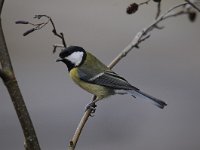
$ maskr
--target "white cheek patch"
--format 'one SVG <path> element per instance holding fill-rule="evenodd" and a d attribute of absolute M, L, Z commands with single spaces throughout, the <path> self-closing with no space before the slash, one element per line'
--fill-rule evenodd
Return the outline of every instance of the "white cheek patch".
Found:
<path fill-rule="evenodd" d="M 78 52 L 73 52 L 71 55 L 67 56 L 67 59 L 72 62 L 75 66 L 78 66 L 81 62 L 83 58 L 83 52 L 77 51 Z"/>

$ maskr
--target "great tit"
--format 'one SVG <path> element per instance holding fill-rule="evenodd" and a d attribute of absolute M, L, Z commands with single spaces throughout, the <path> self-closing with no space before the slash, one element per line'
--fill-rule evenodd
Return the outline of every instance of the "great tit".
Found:
<path fill-rule="evenodd" d="M 81 47 L 75 46 L 70 46 L 61 51 L 59 55 L 60 59 L 56 60 L 65 63 L 68 69 L 69 73 L 69 74 L 73 81 L 82 88 L 92 94 L 96 96 L 95 102 L 96 102 L 102 99 L 115 94 L 129 94 L 133 96 L 134 98 L 141 97 L 142 99 L 151 100 L 151 102 L 160 108 L 163 109 L 167 104 L 163 101 L 143 92 L 139 89 L 133 86 L 125 79 L 114 72 L 110 69 L 93 55 L 90 53 L 86 51 Z"/>

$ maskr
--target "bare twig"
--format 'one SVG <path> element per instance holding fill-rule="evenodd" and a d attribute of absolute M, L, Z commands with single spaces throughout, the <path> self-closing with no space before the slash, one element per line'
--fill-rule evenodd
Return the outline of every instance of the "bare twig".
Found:
<path fill-rule="evenodd" d="M 182 15 L 187 15 L 189 13 L 185 11 L 179 11 L 181 12 L 173 13 L 169 14 L 162 18 L 162 20 L 165 20 L 169 18 L 176 17 Z"/>
<path fill-rule="evenodd" d="M 57 48 L 61 48 L 62 49 L 67 48 L 63 46 L 65 45 L 58 44 L 54 44 L 53 47 L 53 53 L 55 53 L 57 49 Z"/>
<path fill-rule="evenodd" d="M 0 61 L 1 65 L 0 76 L 2 79 L 8 91 L 11 98 L 16 112 L 23 131 L 25 139 L 26 150 L 40 150 L 40 148 L 35 132 L 32 122 L 27 109 L 20 90 L 17 82 L 15 76 L 12 66 L 10 58 L 6 44 L 5 38 L 3 33 L 1 21 L 1 13 L 0 15 Z M 2 12 L 3 4 L 4 4 L 4 0 L 0 0 L 0 13 Z"/>
<path fill-rule="evenodd" d="M 59 34 L 58 34 L 56 29 L 55 26 L 55 25 L 51 17 L 48 16 L 46 17 L 50 17 L 49 18 L 53 27 L 52 33 L 53 31 L 54 35 L 59 36 L 57 37 L 61 38 L 63 46 L 66 48 L 67 46 L 64 38 L 64 34 L 62 32 Z M 45 16 L 46 16 L 46 15 L 45 14 Z"/>
<path fill-rule="evenodd" d="M 146 4 L 147 4 L 152 0 L 147 0 L 144 2 L 142 2 L 138 4 L 140 6 Z"/>
<path fill-rule="evenodd" d="M 175 17 L 181 15 L 186 14 L 186 13 L 182 11 L 178 12 L 172 12 L 176 9 L 184 6 L 189 3 L 186 2 L 184 3 L 182 3 L 173 7 L 168 10 L 162 15 L 159 17 L 151 24 L 146 28 L 145 27 L 143 31 L 144 33 L 145 34 L 153 30 L 154 29 L 158 29 L 157 26 L 159 22 L 160 24 L 160 22 L 172 17 Z"/>
<path fill-rule="evenodd" d="M 79 139 L 80 135 L 82 132 L 82 130 L 88 119 L 91 114 L 92 110 L 90 109 L 89 109 L 86 111 L 85 112 L 82 118 L 81 119 L 79 124 L 72 139 L 69 143 L 68 150 L 74 150 Z"/>
<path fill-rule="evenodd" d="M 150 35 L 146 35 L 154 29 L 157 29 L 157 24 L 164 20 L 168 19 L 168 18 L 173 17 L 184 14 L 182 13 L 178 14 L 176 13 L 172 13 L 170 16 L 169 14 L 174 10 L 181 7 L 187 5 L 185 4 L 189 4 L 186 2 L 181 4 L 180 4 L 173 7 L 169 9 L 169 10 L 159 17 L 151 24 L 136 34 L 136 35 L 130 43 L 122 51 L 108 66 L 111 69 L 123 58 L 134 48 L 138 48 L 139 44 L 143 42 L 148 38 L 150 37 Z M 72 139 L 69 144 L 68 149 L 69 150 L 74 150 L 76 146 L 77 142 L 78 141 L 83 128 L 92 112 L 89 108 L 86 112 L 84 112 L 83 116 L 78 126 Z M 96 99 L 93 96 L 92 100 Z"/>
<path fill-rule="evenodd" d="M 50 22 L 53 28 L 52 33 L 53 31 L 53 34 L 62 40 L 62 46 L 64 48 L 68 47 L 67 46 L 66 42 L 65 41 L 64 34 L 62 32 L 60 33 L 57 32 L 55 25 L 51 17 L 46 15 L 35 15 L 34 18 L 39 19 L 43 18 L 47 18 L 47 21 L 39 23 L 33 23 L 26 21 L 16 21 L 16 24 L 28 24 L 34 27 L 30 29 L 23 34 L 25 36 L 37 30 L 39 30 L 46 26 L 49 22 Z M 57 48 L 59 47 L 60 48 L 61 46 L 56 46 L 58 45 L 54 46 L 53 53 L 55 53 Z"/>
<path fill-rule="evenodd" d="M 193 3 L 189 1 L 191 0 L 184 0 L 189 4 L 195 9 L 199 12 L 200 12 L 200 9 Z M 196 2 L 199 3 L 200 3 L 200 2 Z"/>
<path fill-rule="evenodd" d="M 161 2 L 158 2 L 157 7 L 157 11 L 155 19 L 157 19 L 159 16 L 161 12 Z"/>

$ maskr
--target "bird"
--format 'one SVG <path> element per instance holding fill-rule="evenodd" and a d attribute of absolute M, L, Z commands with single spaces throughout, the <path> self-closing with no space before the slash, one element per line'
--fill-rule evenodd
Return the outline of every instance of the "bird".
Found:
<path fill-rule="evenodd" d="M 96 57 L 88 51 L 79 46 L 68 46 L 61 51 L 59 55 L 59 59 L 55 60 L 58 62 L 62 62 L 66 65 L 68 69 L 69 75 L 73 81 L 83 89 L 92 94 L 95 95 L 96 99 L 87 106 L 91 106 L 90 107 L 94 106 L 96 102 L 112 95 L 118 94 L 125 95 L 123 94 L 128 94 L 135 98 L 139 97 L 143 99 L 151 101 L 153 104 L 162 109 L 167 105 L 165 102 L 148 94 L 145 93 L 139 89 L 132 85 L 123 77 L 119 75 L 113 71 L 109 68 Z"/>

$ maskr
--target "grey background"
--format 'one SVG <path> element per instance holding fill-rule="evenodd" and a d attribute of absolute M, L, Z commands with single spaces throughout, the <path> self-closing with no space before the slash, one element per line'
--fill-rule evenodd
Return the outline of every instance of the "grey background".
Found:
<path fill-rule="evenodd" d="M 82 115 L 86 104 L 90 102 L 91 95 L 81 89 L 72 82 L 68 76 L 66 68 L 63 64 L 54 62 L 58 58 L 58 54 L 52 55 L 52 45 L 61 41 L 51 34 L 51 25 L 26 37 L 21 36 L 23 32 L 30 28 L 25 25 L 15 25 L 15 20 L 26 20 L 33 21 L 32 17 L 36 14 L 46 14 L 51 16 L 55 22 L 58 30 L 64 32 L 68 44 L 81 46 L 93 53 L 101 60 L 107 64 L 130 42 L 136 33 L 153 21 L 155 14 L 156 7 L 154 3 L 150 3 L 150 5 L 141 7 L 139 12 L 132 16 L 127 15 L 125 12 L 127 6 L 134 1 L 128 0 L 43 0 L 20 0 L 16 1 L 6 0 L 4 5 L 2 19 L 5 36 L 17 79 L 36 130 L 42 149 L 47 150 L 64 150 L 73 134 Z M 199 101 L 200 83 L 200 43 L 200 18 L 194 23 L 189 22 L 187 16 L 183 16 L 166 21 L 162 24 L 167 27 L 161 31 L 154 31 L 151 38 L 142 43 L 139 50 L 134 50 L 114 68 L 114 71 L 124 76 L 130 83 L 148 93 L 164 100 L 168 103 L 167 109 L 161 110 L 147 102 L 136 100 L 129 96 L 113 96 L 104 101 L 99 102 L 95 117 L 89 119 L 78 144 L 76 149 L 87 150 L 114 150 L 118 149 L 151 150 L 184 150 L 188 149 L 197 150 L 200 148 L 200 116 Z M 1 80 L 0 81 L 0 149 L 5 150 L 19 150 L 23 149 L 23 135 L 12 104 L 7 92 Z M 165 10 L 174 4 L 178 4 L 182 0 L 164 0 L 162 9 Z"/>

